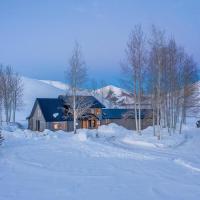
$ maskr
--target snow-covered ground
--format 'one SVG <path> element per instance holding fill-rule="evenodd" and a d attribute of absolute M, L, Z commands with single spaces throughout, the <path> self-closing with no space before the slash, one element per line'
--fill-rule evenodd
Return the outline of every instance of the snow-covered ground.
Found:
<path fill-rule="evenodd" d="M 117 125 L 112 124 L 108 126 L 102 126 L 97 130 L 79 130 L 79 134 L 75 135 L 61 131 L 55 132 L 46 131 L 42 133 L 37 133 L 26 130 L 21 130 L 14 127 L 4 127 L 3 133 L 5 140 L 2 146 L 0 146 L 0 200 L 57 200 L 78 200 L 82 199 L 89 200 L 140 200 L 152 199 L 157 200 L 198 200 L 200 196 L 200 138 L 199 129 L 191 127 L 185 127 L 182 135 L 177 134 L 170 137 L 164 131 L 160 142 L 153 136 L 151 128 L 147 128 L 144 132 L 142 137 Z"/>
<path fill-rule="evenodd" d="M 198 200 L 200 195 L 200 130 L 191 126 L 185 127 L 182 135 L 176 134 L 170 137 L 164 129 L 162 132 L 162 140 L 158 141 L 152 134 L 152 128 L 150 127 L 143 131 L 143 135 L 140 136 L 117 125 L 112 124 L 108 126 L 102 126 L 97 130 L 79 130 L 79 134 L 66 133 L 61 131 L 53 132 L 47 130 L 41 133 L 18 129 L 14 126 L 3 126 L 4 143 L 0 146 L 0 200 L 56 200 L 64 200 L 68 199 L 73 200 L 78 200 L 83 199 L 90 200 L 101 200 L 105 199 L 114 200 L 135 200 L 139 199 L 144 200 L 148 199 L 181 200 Z M 17 113 L 17 121 L 24 125 L 27 124 L 26 118 L 30 113 L 34 102 L 37 97 L 47 97 L 56 98 L 57 96 L 66 92 L 65 85 L 59 82 L 51 81 L 41 81 L 34 79 L 23 77 L 24 89 L 24 108 Z M 188 119 L 189 124 L 194 125 L 197 119 L 192 118 Z M 117 89 L 116 94 L 121 93 Z"/>

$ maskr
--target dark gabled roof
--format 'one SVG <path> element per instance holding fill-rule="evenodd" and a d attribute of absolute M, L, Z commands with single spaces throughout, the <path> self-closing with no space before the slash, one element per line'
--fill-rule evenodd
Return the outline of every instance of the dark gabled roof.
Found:
<path fill-rule="evenodd" d="M 129 118 L 134 119 L 135 117 L 135 113 L 134 109 L 121 109 L 115 108 L 113 109 L 102 109 L 102 118 L 105 119 L 116 119 Z M 148 110 L 146 109 L 142 109 L 141 112 L 141 118 L 143 119 L 148 112 L 149 114 L 149 108 Z"/>
<path fill-rule="evenodd" d="M 99 101 L 94 97 L 92 96 L 77 96 L 76 98 L 76 102 L 81 102 L 79 103 L 87 106 L 91 108 L 105 108 L 105 106 Z M 72 105 L 73 99 L 73 97 L 71 96 L 60 96 L 59 98 L 64 100 L 64 101 L 70 105 Z"/>
<path fill-rule="evenodd" d="M 66 117 L 64 116 L 62 108 L 63 108 L 63 101 L 61 99 L 55 98 L 37 98 L 35 102 L 34 106 L 30 115 L 28 118 L 31 118 L 33 115 L 35 111 L 37 105 L 39 105 L 39 106 L 44 117 L 46 122 L 61 121 L 66 121 Z"/>
<path fill-rule="evenodd" d="M 61 99 L 55 98 L 57 99 L 51 98 L 38 98 L 37 100 L 38 102 L 44 117 L 47 122 L 60 121 L 66 121 L 66 117 L 64 116 L 63 109 L 63 101 Z"/>
<path fill-rule="evenodd" d="M 34 106 L 30 115 L 28 118 L 31 118 L 33 115 L 35 111 L 37 105 L 39 105 L 46 122 L 54 122 L 61 121 L 72 120 L 72 116 L 64 116 L 63 108 L 64 104 L 64 103 L 68 102 L 71 103 L 72 97 L 70 96 L 66 96 L 63 98 L 37 98 L 35 102 Z M 95 98 L 91 96 L 78 96 L 77 99 L 77 101 L 84 101 L 89 103 L 90 104 L 85 103 L 91 108 L 102 108 L 106 107 L 102 104 Z M 69 103 L 70 107 L 72 106 Z"/>

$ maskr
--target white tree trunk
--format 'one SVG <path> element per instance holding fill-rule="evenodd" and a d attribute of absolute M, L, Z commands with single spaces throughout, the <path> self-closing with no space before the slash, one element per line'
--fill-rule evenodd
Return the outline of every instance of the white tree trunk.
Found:
<path fill-rule="evenodd" d="M 76 107 L 76 93 L 74 89 L 73 94 L 73 122 L 74 134 L 78 133 L 77 132 L 76 127 L 77 120 Z"/>

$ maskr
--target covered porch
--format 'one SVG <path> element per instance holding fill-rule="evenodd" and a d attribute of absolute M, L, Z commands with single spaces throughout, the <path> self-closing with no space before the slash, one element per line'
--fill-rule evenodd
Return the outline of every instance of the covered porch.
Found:
<path fill-rule="evenodd" d="M 81 123 L 81 128 L 90 129 L 97 129 L 100 125 L 100 121 L 98 117 L 94 114 L 88 113 L 90 114 L 85 114 L 81 117 L 80 122 L 81 122 L 80 125 Z"/>

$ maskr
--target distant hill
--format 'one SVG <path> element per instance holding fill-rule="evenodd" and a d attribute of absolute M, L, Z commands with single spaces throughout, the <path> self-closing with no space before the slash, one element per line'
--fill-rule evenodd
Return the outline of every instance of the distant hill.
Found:
<path fill-rule="evenodd" d="M 24 98 L 24 105 L 22 110 L 18 111 L 16 116 L 17 120 L 18 121 L 22 122 L 22 123 L 26 121 L 26 117 L 28 117 L 30 113 L 33 106 L 34 102 L 36 98 L 42 98 L 40 97 L 47 98 L 56 98 L 58 95 L 63 94 L 64 94 L 64 90 L 62 89 L 60 89 L 54 86 L 36 79 L 26 78 L 28 77 L 22 77 L 22 81 L 24 86 L 24 95 L 23 100 Z"/>

